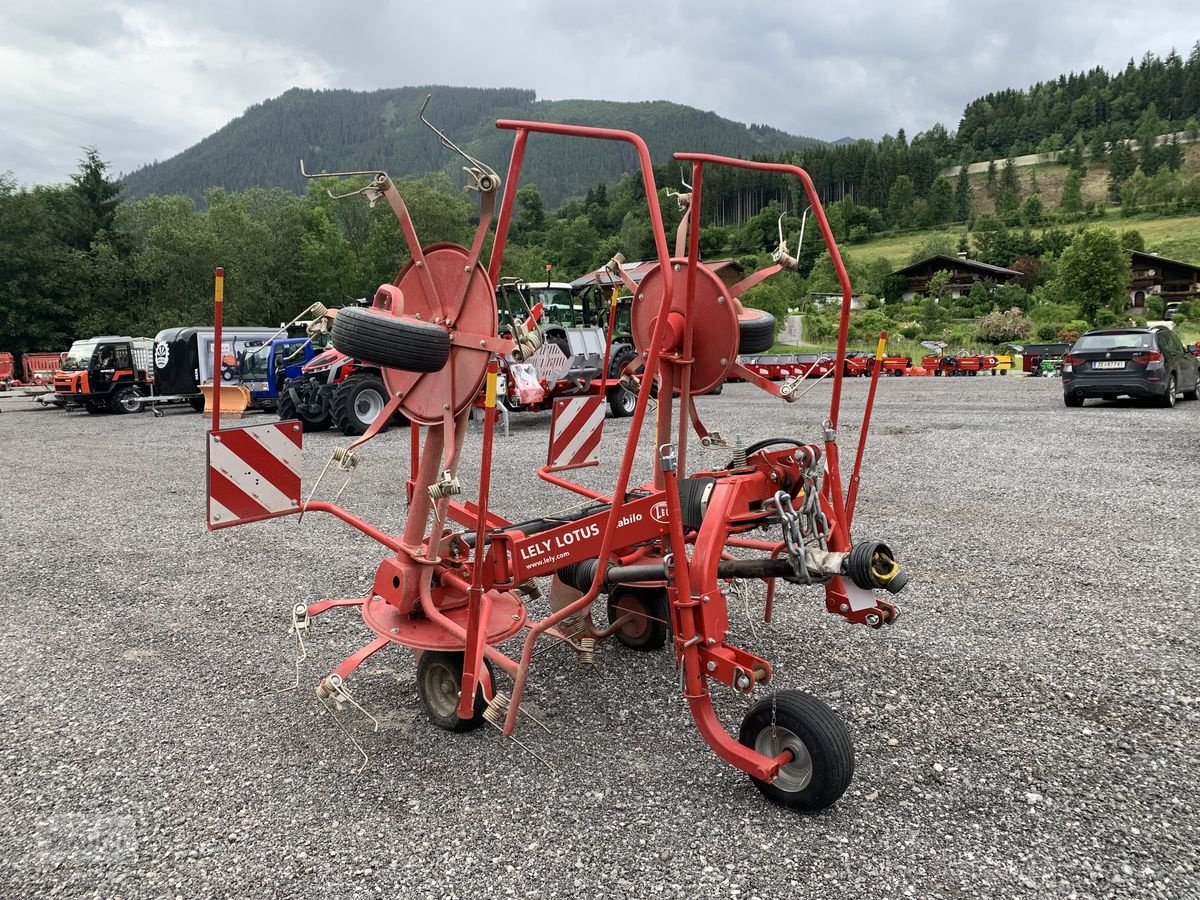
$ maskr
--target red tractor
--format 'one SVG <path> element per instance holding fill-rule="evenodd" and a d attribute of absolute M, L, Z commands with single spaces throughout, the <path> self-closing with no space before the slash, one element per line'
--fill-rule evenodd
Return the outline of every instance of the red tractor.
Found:
<path fill-rule="evenodd" d="M 314 358 L 302 368 L 300 376 L 287 380 L 279 392 L 278 411 L 280 419 L 299 419 L 305 432 L 321 431 L 335 426 L 347 436 L 363 435 L 386 406 L 388 394 L 379 367 L 362 363 L 331 347 Z"/>

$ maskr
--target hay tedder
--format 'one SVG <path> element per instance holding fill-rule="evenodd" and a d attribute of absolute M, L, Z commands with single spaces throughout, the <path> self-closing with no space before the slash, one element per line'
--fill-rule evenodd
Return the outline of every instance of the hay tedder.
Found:
<path fill-rule="evenodd" d="M 292 629 L 302 639 L 312 619 L 336 607 L 357 607 L 374 637 L 318 683 L 317 696 L 332 709 L 355 704 L 346 685 L 370 656 L 394 645 L 415 653 L 419 699 L 434 726 L 464 732 L 489 722 L 510 737 L 528 712 L 521 705 L 540 640 L 565 642 L 587 663 L 607 637 L 636 650 L 672 644 L 681 690 L 703 740 L 723 759 L 745 772 L 771 801 L 802 811 L 825 809 L 840 797 L 852 778 L 853 752 L 847 728 L 826 704 L 800 691 L 774 690 L 772 663 L 729 642 L 729 599 L 747 578 L 766 582 L 764 618 L 770 621 L 777 579 L 822 590 L 827 612 L 875 629 L 893 621 L 897 610 L 877 592 L 899 592 L 906 580 L 887 545 L 876 541 L 851 542 L 850 529 L 862 453 L 874 392 L 872 384 L 848 494 L 843 489 L 838 430 L 851 286 L 809 175 L 795 166 L 681 152 L 674 158 L 691 166 L 691 189 L 673 257 L 668 250 L 647 144 L 631 131 L 502 119 L 497 125 L 516 134 L 504 191 L 497 173 L 438 134 L 445 146 L 465 159 L 470 188 L 480 197 L 480 221 L 470 248 L 443 242 L 422 246 L 404 201 L 385 172 L 334 173 L 369 177 L 358 193 L 388 203 L 401 226 L 412 258 L 366 308 L 345 308 L 334 323 L 333 342 L 340 351 L 381 367 L 390 403 L 367 432 L 324 464 L 349 473 L 359 448 L 398 410 L 412 421 L 407 521 L 402 534 L 386 534 L 333 502 L 300 500 L 300 427 L 291 421 L 222 430 L 216 409 L 209 441 L 209 529 L 295 513 L 329 512 L 388 550 L 366 596 L 297 604 Z M 497 358 L 521 350 L 522 328 L 503 338 L 498 335 L 496 295 L 527 140 L 541 134 L 628 143 L 638 154 L 658 263 L 631 291 L 633 340 L 645 369 L 611 493 L 569 481 L 568 471 L 595 464 L 589 431 L 602 398 L 581 398 L 556 409 L 551 438 L 571 451 L 538 468 L 537 475 L 579 499 L 569 512 L 511 522 L 491 507 Z M 693 397 L 707 393 L 734 373 L 784 401 L 795 399 L 794 384 L 777 385 L 737 364 L 742 291 L 796 265 L 782 239 L 771 265 L 730 288 L 699 259 L 701 189 L 706 166 L 736 166 L 798 178 L 811 203 L 843 288 L 843 307 L 831 403 L 814 441 L 783 434 L 722 450 L 726 442 L 703 424 Z M 472 404 L 482 389 L 487 399 L 481 437 L 479 482 L 466 498 L 459 477 Z M 771 690 L 750 707 L 735 737 L 718 721 L 710 692 L 719 683 L 742 695 Z M 691 431 L 717 464 L 693 465 L 688 450 Z M 494 219 L 496 228 L 490 261 L 481 262 L 481 250 Z M 607 624 L 593 620 L 591 609 L 606 596 Z M 547 606 L 538 604 L 540 578 L 550 578 Z M 644 426 L 653 429 L 652 452 L 640 449 Z M 222 280 L 217 277 L 217 323 L 221 316 Z M 615 276 L 623 275 L 619 256 L 608 265 Z M 505 479 L 523 461 L 506 460 Z M 650 477 L 634 480 L 638 461 Z"/>

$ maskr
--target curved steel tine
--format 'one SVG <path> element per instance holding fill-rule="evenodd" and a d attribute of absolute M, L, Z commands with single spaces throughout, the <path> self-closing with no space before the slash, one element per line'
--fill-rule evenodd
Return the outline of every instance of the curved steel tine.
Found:
<path fill-rule="evenodd" d="M 310 173 L 306 171 L 303 159 L 300 159 L 300 170 L 303 177 L 308 179 L 332 177 L 339 178 L 366 175 L 373 176 L 373 180 L 387 179 L 388 175 L 385 171 L 378 169 L 355 171 Z"/>
<path fill-rule="evenodd" d="M 489 166 L 471 155 L 457 145 L 442 131 L 427 118 L 425 113 L 433 94 L 427 94 L 419 112 L 419 119 L 438 136 L 442 146 L 460 156 L 474 167 L 492 178 L 494 182 L 498 184 L 499 180 L 498 174 Z"/>

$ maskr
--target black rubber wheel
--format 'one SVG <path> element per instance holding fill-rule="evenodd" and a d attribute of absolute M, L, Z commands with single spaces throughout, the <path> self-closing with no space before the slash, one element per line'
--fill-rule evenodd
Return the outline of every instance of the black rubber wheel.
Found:
<path fill-rule="evenodd" d="M 203 413 L 205 408 L 205 400 L 202 396 L 189 399 L 188 403 L 195 412 Z"/>
<path fill-rule="evenodd" d="M 742 316 L 738 318 L 739 336 L 738 355 L 762 353 L 770 349 L 775 343 L 775 317 L 768 312 L 750 307 L 744 307 Z"/>
<path fill-rule="evenodd" d="M 775 780 L 768 783 L 752 777 L 752 781 L 767 798 L 776 804 L 803 812 L 816 812 L 826 809 L 839 799 L 852 781 L 854 766 L 854 752 L 848 731 L 839 717 L 823 702 L 803 692 L 784 689 L 754 704 L 746 714 L 739 733 L 739 742 L 769 757 L 776 756 L 785 750 L 791 750 L 795 759 L 783 766 Z"/>
<path fill-rule="evenodd" d="M 637 394 L 629 390 L 622 385 L 617 385 L 609 390 L 608 397 L 608 404 L 613 417 L 619 418 L 632 416 L 637 404 Z"/>
<path fill-rule="evenodd" d="M 278 401 L 278 412 L 280 420 L 296 419 L 300 421 L 303 432 L 310 433 L 329 429 L 332 424 L 332 418 L 326 411 L 317 414 L 302 406 L 297 406 L 285 387 L 284 391 L 280 393 Z"/>
<path fill-rule="evenodd" d="M 1174 408 L 1176 401 L 1176 390 L 1177 382 L 1175 373 L 1170 373 L 1168 380 L 1166 390 L 1162 397 L 1158 399 L 1158 405 L 1164 408 Z"/>
<path fill-rule="evenodd" d="M 1198 381 L 1197 386 L 1191 390 L 1181 392 L 1181 399 L 1188 401 L 1195 401 L 1200 399 L 1200 381 Z"/>
<path fill-rule="evenodd" d="M 614 350 L 609 366 L 609 378 L 619 378 L 623 370 L 628 363 L 637 357 L 637 352 L 632 346 L 624 345 Z"/>
<path fill-rule="evenodd" d="M 140 389 L 135 386 L 126 386 L 116 390 L 109 401 L 109 408 L 111 412 L 119 414 L 141 412 L 144 408 L 141 399 L 143 395 Z"/>
<path fill-rule="evenodd" d="M 334 387 L 330 407 L 330 414 L 335 425 L 347 436 L 361 436 L 368 428 L 383 411 L 388 401 L 388 392 L 381 378 L 370 372 L 356 373 Z M 380 431 L 386 431 L 390 423 L 385 423 Z"/>
<path fill-rule="evenodd" d="M 1084 404 L 1084 398 L 1080 396 L 1069 394 L 1064 394 L 1064 404 L 1068 407 L 1082 407 Z"/>
<path fill-rule="evenodd" d="M 670 632 L 670 615 L 668 595 L 665 588 L 617 585 L 608 597 L 607 612 L 610 623 L 625 614 L 632 613 L 633 617 L 615 633 L 615 637 L 622 645 L 638 651 L 653 651 L 663 647 Z"/>
<path fill-rule="evenodd" d="M 448 360 L 450 341 L 447 332 L 438 326 L 407 318 L 398 319 L 369 309 L 347 307 L 340 310 L 334 320 L 331 343 L 340 352 L 367 363 L 413 372 L 435 372 L 441 370 Z"/>
<path fill-rule="evenodd" d="M 488 705 L 481 685 L 478 689 L 473 709 L 475 714 L 469 719 L 461 719 L 457 712 L 463 669 L 464 656 L 463 652 L 438 651 L 423 651 L 418 662 L 416 676 L 418 695 L 429 719 L 435 726 L 448 731 L 460 733 L 473 730 L 484 724 L 483 712 Z M 494 672 L 490 663 L 485 658 L 484 663 L 494 685 Z"/>
<path fill-rule="evenodd" d="M 109 405 L 103 401 L 89 399 L 84 401 L 84 409 L 90 414 L 99 414 L 109 412 Z"/>

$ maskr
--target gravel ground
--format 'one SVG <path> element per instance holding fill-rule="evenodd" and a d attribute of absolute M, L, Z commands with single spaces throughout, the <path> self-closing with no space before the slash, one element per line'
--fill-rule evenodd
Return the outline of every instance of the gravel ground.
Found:
<path fill-rule="evenodd" d="M 381 720 L 378 732 L 351 710 L 342 720 L 369 760 L 314 699 L 313 685 L 368 636 L 353 610 L 318 618 L 296 688 L 295 646 L 285 629 L 294 602 L 364 593 L 382 551 L 328 515 L 280 520 L 208 534 L 203 527 L 204 422 L 190 414 L 97 417 L 7 404 L 0 426 L 5 469 L 0 485 L 0 577 L 8 619 L 0 637 L 0 897 L 508 897 L 767 898 L 1199 897 L 1200 649 L 1195 608 L 1200 402 L 1165 411 L 1124 402 L 1065 410 L 1055 379 L 885 379 L 868 450 L 855 536 L 888 540 L 912 575 L 895 625 L 877 633 L 824 614 L 819 591 L 787 587 L 770 626 L 734 609 L 734 640 L 777 663 L 777 683 L 823 697 L 846 719 L 856 744 L 856 780 L 835 808 L 808 818 L 770 805 L 745 778 L 706 750 L 678 694 L 670 651 L 642 654 L 604 643 L 590 672 L 557 646 L 534 668 L 529 697 L 553 732 L 525 726 L 516 735 L 555 769 L 491 729 L 455 736 L 429 726 L 416 697 L 412 657 L 397 650 L 377 654 L 351 680 L 354 696 Z M 518 416 L 498 451 L 493 505 L 514 519 L 569 505 L 569 498 L 530 477 L 544 454 L 548 415 Z M 709 424 L 749 441 L 772 433 L 815 438 L 827 387 L 788 408 L 744 384 L 700 401 Z M 375 524 L 400 530 L 408 431 L 396 429 L 368 446 L 342 501 Z M 306 435 L 307 484 L 343 437 Z M 718 688 L 719 714 L 735 730 L 748 702 Z M 848 383 L 846 422 L 856 420 L 868 385 Z M 608 459 L 585 480 L 611 487 L 616 461 Z M 610 440 L 628 429 L 628 420 L 608 421 Z M 469 462 L 462 476 L 470 494 L 477 480 Z M 848 456 L 858 431 L 842 429 Z"/>

